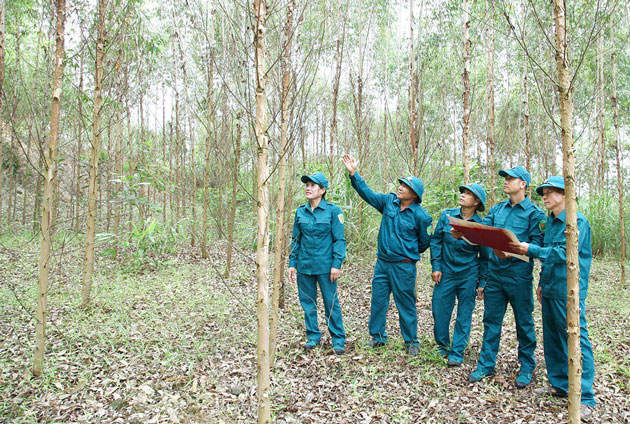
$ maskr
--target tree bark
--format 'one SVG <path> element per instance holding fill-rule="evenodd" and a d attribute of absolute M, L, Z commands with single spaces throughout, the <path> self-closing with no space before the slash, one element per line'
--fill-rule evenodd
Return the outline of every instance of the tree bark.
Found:
<path fill-rule="evenodd" d="M 46 164 L 43 203 L 41 223 L 41 240 L 40 245 L 38 289 L 35 331 L 35 346 L 33 364 L 33 374 L 40 377 L 43 372 L 43 366 L 46 337 L 46 323 L 48 311 L 47 299 L 49 279 L 49 265 L 52 247 L 51 233 L 52 221 L 52 211 L 54 179 L 56 178 L 59 141 L 62 86 L 63 78 L 64 55 L 65 5 L 65 0 L 56 0 L 56 44 L 53 80 L 50 133 L 49 145 L 46 153 Z"/>
<path fill-rule="evenodd" d="M 237 192 L 238 186 L 239 165 L 240 159 L 241 137 L 241 122 L 240 124 L 241 114 L 237 115 L 236 134 L 234 148 L 234 157 L 232 181 L 232 189 L 230 206 L 230 210 L 228 218 L 228 237 L 227 254 L 225 276 L 229 277 L 231 269 L 232 256 L 234 239 L 234 225 L 236 213 Z"/>
<path fill-rule="evenodd" d="M 95 86 L 94 90 L 92 140 L 89 175 L 88 204 L 86 231 L 85 258 L 83 274 L 82 297 L 82 306 L 85 307 L 89 305 L 94 269 L 94 249 L 96 229 L 97 198 L 98 186 L 98 170 L 101 145 L 101 131 L 102 109 L 103 100 L 102 95 L 103 73 L 103 65 L 105 53 L 105 17 L 107 5 L 107 0 L 98 0 L 98 15 L 96 49 L 95 77 L 94 82 Z"/>
<path fill-rule="evenodd" d="M 615 131 L 615 147 L 618 197 L 620 237 L 620 252 L 621 256 L 620 261 L 620 275 L 619 288 L 623 288 L 625 284 L 626 243 L 625 236 L 624 213 L 624 202 L 623 179 L 621 160 L 622 148 L 621 144 L 617 97 L 616 74 L 616 51 L 613 18 L 611 15 L 610 22 L 611 56 L 611 77 L 612 91 L 611 100 L 613 111 L 613 119 Z"/>
<path fill-rule="evenodd" d="M 605 150 L 605 131 L 604 108 L 604 70 L 603 35 L 603 31 L 600 31 L 597 37 L 597 63 L 596 86 L 597 140 L 597 172 L 596 189 L 599 194 L 604 194 L 606 153 Z"/>
<path fill-rule="evenodd" d="M 488 15 L 489 23 L 487 26 L 488 30 L 487 63 L 487 74 L 488 118 L 487 136 L 488 146 L 488 164 L 490 205 L 494 205 L 496 201 L 495 184 L 496 186 L 495 143 L 495 110 L 494 87 L 494 71 L 495 49 L 494 28 L 495 0 L 489 0 L 490 6 L 490 11 Z"/>
<path fill-rule="evenodd" d="M 337 115 L 338 97 L 341 74 L 345 41 L 346 21 L 345 16 L 342 11 L 341 7 L 337 7 L 338 17 L 338 21 L 341 21 L 341 33 L 337 32 L 336 48 L 335 55 L 335 75 L 333 85 L 332 107 L 330 133 L 329 162 L 330 177 L 332 178 L 334 174 L 334 168 L 333 164 L 335 163 L 334 157 L 336 152 L 336 147 L 338 135 L 337 124 Z"/>
<path fill-rule="evenodd" d="M 269 316 L 269 233 L 268 229 L 269 213 L 269 169 L 268 156 L 269 142 L 267 132 L 267 107 L 265 49 L 265 38 L 267 26 L 267 0 L 253 0 L 255 22 L 253 26 L 254 37 L 256 82 L 256 95 L 255 136 L 257 144 L 257 251 L 256 259 L 257 267 L 257 310 L 258 324 L 257 363 L 258 369 L 257 376 L 258 424 L 270 423 L 271 419 L 270 390 Z"/>
<path fill-rule="evenodd" d="M 209 211 L 209 193 L 211 173 L 212 139 L 212 131 L 214 120 L 213 88 L 214 68 L 214 47 L 213 43 L 214 37 L 213 12 L 211 9 L 210 16 L 210 29 L 207 42 L 207 57 L 206 61 L 207 65 L 206 98 L 207 96 L 206 113 L 206 125 L 207 135 L 205 141 L 204 174 L 203 189 L 202 222 L 201 245 L 201 253 L 203 258 L 208 258 L 207 244 Z"/>
<path fill-rule="evenodd" d="M 417 113 L 416 108 L 416 79 L 417 79 L 415 67 L 415 55 L 413 25 L 413 0 L 409 0 L 409 28 L 410 32 L 409 47 L 409 113 L 409 140 L 411 149 L 413 168 L 413 174 L 418 175 L 419 166 L 418 149 L 418 138 L 416 130 Z"/>
<path fill-rule="evenodd" d="M 524 123 L 525 148 L 526 162 L 526 169 L 531 173 L 531 149 L 530 126 L 529 117 L 530 119 L 530 111 L 528 87 L 528 61 L 527 54 L 523 53 L 523 101 Z M 521 0 L 521 6 L 523 15 L 522 18 L 522 45 L 526 46 L 526 15 L 527 17 L 525 0 Z M 531 197 L 531 184 L 527 188 L 527 194 Z"/>
<path fill-rule="evenodd" d="M 558 92 L 559 96 L 564 169 L 566 208 L 566 252 L 567 274 L 567 319 L 569 390 L 568 398 L 569 424 L 578 424 L 581 420 L 581 377 L 582 373 L 580 339 L 579 282 L 577 211 L 575 180 L 575 154 L 572 123 L 573 115 L 573 104 L 569 62 L 567 47 L 567 24 L 566 19 L 565 0 L 554 0 L 554 15 L 556 46 L 556 60 L 558 75 Z"/>
<path fill-rule="evenodd" d="M 291 81 L 291 50 L 293 34 L 293 12 L 295 8 L 295 0 L 289 0 L 287 7 L 287 14 L 285 28 L 284 50 L 282 56 L 282 73 L 280 131 L 280 141 L 278 173 L 277 209 L 275 234 L 272 303 L 270 322 L 270 367 L 274 364 L 275 360 L 279 302 L 281 296 L 280 289 L 284 273 L 283 262 L 283 241 L 286 236 L 286 230 L 284 218 L 285 205 L 287 157 L 289 153 L 288 132 L 288 124 Z"/>
<path fill-rule="evenodd" d="M 470 183 L 469 129 L 469 124 L 471 111 L 470 106 L 470 47 L 471 43 L 469 35 L 470 21 L 470 13 L 468 0 L 463 0 L 462 6 L 463 20 L 463 108 L 462 131 L 462 154 L 463 164 L 462 162 L 464 183 L 465 185 Z"/>
<path fill-rule="evenodd" d="M 2 203 L 3 181 L 3 170 L 4 140 L 5 135 L 7 132 L 5 125 L 3 116 L 4 110 L 4 99 L 5 95 L 4 90 L 5 68 L 5 9 L 6 5 L 4 0 L 0 0 L 0 234 L 2 234 Z"/>

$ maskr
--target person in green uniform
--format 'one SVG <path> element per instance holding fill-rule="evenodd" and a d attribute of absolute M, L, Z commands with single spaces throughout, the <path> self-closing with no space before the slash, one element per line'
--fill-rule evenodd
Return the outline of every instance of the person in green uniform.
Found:
<path fill-rule="evenodd" d="M 536 345 L 536 339 L 533 315 L 534 304 L 533 297 L 533 261 L 526 262 L 513 257 L 507 257 L 503 252 L 495 251 L 489 257 L 487 280 L 485 287 L 477 289 L 484 300 L 484 315 L 483 320 L 484 330 L 481 350 L 476 368 L 468 377 L 468 382 L 478 382 L 483 378 L 494 373 L 501 336 L 502 325 L 508 303 L 512 308 L 515 320 L 518 344 L 518 357 L 520 368 L 515 384 L 518 389 L 523 389 L 530 384 L 536 364 L 534 353 Z M 510 198 L 492 207 L 482 223 L 488 225 L 511 230 L 520 241 L 537 244 L 542 244 L 543 232 L 546 217 L 543 211 L 528 198 L 526 190 L 531 181 L 531 176 L 521 165 L 507 170 L 499 170 L 499 175 L 505 178 L 503 190 Z"/>
<path fill-rule="evenodd" d="M 470 244 L 464 240 L 454 238 L 450 233 L 451 227 L 449 221 L 449 216 L 469 221 L 480 223 L 483 219 L 476 213 L 485 210 L 486 192 L 480 184 L 473 183 L 459 186 L 460 195 L 458 201 L 460 207 L 447 209 L 442 212 L 431 238 L 430 247 L 432 272 L 431 277 L 434 282 L 432 301 L 432 311 L 434 322 L 434 337 L 441 355 L 447 358 L 449 367 L 460 366 L 463 360 L 463 353 L 466 348 L 470 334 L 472 315 L 475 305 L 475 298 L 477 294 L 477 287 L 484 287 L 487 271 L 488 248 Z M 450 321 L 457 298 L 457 312 L 452 341 L 449 334 Z"/>
<path fill-rule="evenodd" d="M 400 185 L 396 193 L 374 193 L 357 172 L 357 161 L 349 155 L 344 154 L 342 160 L 348 172 L 352 186 L 362 199 L 379 211 L 382 215 L 378 238 L 377 258 L 372 283 L 371 307 L 369 323 L 369 331 L 371 338 L 369 345 L 374 348 L 384 346 L 387 340 L 386 325 L 386 315 L 392 293 L 399 313 L 399 322 L 407 353 L 412 356 L 417 356 L 418 352 L 416 295 L 415 291 L 416 271 L 416 263 L 420 258 L 420 254 L 429 247 L 430 239 L 428 231 L 433 219 L 421 205 L 424 186 L 419 178 L 411 176 L 399 179 Z"/>
<path fill-rule="evenodd" d="M 346 337 L 337 290 L 337 281 L 341 274 L 341 266 L 346 256 L 346 242 L 344 234 L 344 220 L 342 210 L 337 206 L 325 200 L 325 194 L 328 187 L 328 180 L 320 171 L 310 175 L 301 176 L 301 180 L 305 185 L 305 195 L 308 202 L 297 208 L 294 222 L 288 272 L 289 280 L 293 282 L 297 280 L 299 299 L 304 312 L 307 340 L 303 347 L 307 350 L 312 350 L 319 344 L 321 337 L 317 317 L 317 288 L 319 284 L 323 300 L 326 320 L 331 337 L 334 353 L 340 355 L 344 353 Z"/>
<path fill-rule="evenodd" d="M 541 259 L 542 264 L 537 294 L 542 310 L 544 354 L 547 373 L 550 386 L 537 388 L 533 391 L 538 394 L 549 394 L 556 397 L 568 397 L 568 341 L 566 316 L 567 306 L 566 223 L 564 180 L 562 176 L 552 176 L 537 188 L 536 192 L 543 197 L 544 206 L 551 212 L 547 218 L 543 243 L 541 246 L 524 242 L 511 244 L 512 248 L 529 257 Z M 593 388 L 595 370 L 592 346 L 589 339 L 587 326 L 585 302 L 588 292 L 589 277 L 592 258 L 591 241 L 591 229 L 589 221 L 581 212 L 577 212 L 579 271 L 580 344 L 582 359 L 581 394 L 581 412 L 583 418 L 590 418 L 596 403 Z"/>

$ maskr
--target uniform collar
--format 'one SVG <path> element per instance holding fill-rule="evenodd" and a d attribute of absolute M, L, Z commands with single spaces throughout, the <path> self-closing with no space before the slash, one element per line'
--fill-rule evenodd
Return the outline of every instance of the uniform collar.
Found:
<path fill-rule="evenodd" d="M 466 220 L 472 221 L 476 221 L 480 220 L 480 217 L 479 217 L 477 212 L 475 212 L 471 217 Z M 459 218 L 464 219 L 461 208 L 460 206 L 457 210 L 456 218 L 457 217 L 461 217 Z"/>
<path fill-rule="evenodd" d="M 532 203 L 528 196 L 526 195 L 524 199 L 520 202 L 513 206 L 509 198 L 508 197 L 507 202 L 510 207 L 514 207 L 519 206 L 523 209 L 525 209 Z"/>
<path fill-rule="evenodd" d="M 322 199 L 318 205 L 315 209 L 321 208 L 319 209 L 325 210 L 328 206 L 328 202 L 326 202 L 325 198 L 322 198 Z M 310 204 L 308 202 L 305 204 L 309 210 L 311 209 L 310 206 Z"/>
<path fill-rule="evenodd" d="M 413 211 L 416 208 L 420 206 L 418 203 L 414 202 L 404 209 L 409 209 Z M 396 197 L 395 197 L 394 199 L 393 203 L 396 204 L 400 209 L 401 202 L 399 201 L 401 200 Z M 395 193 L 391 193 L 395 196 L 396 196 L 397 195 Z"/>
<path fill-rule="evenodd" d="M 566 209 L 564 209 L 558 216 L 554 216 L 554 214 L 552 213 L 550 214 L 554 220 L 557 219 L 563 222 L 566 222 Z"/>

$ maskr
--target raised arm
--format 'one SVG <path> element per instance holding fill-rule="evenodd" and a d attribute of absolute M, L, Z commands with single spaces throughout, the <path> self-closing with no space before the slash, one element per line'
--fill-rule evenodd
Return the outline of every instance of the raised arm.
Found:
<path fill-rule="evenodd" d="M 373 192 L 367 184 L 357 172 L 357 163 L 355 158 L 347 154 L 343 154 L 342 160 L 349 174 L 352 186 L 357 192 L 362 199 L 382 213 L 386 204 L 388 194 L 377 193 Z"/>

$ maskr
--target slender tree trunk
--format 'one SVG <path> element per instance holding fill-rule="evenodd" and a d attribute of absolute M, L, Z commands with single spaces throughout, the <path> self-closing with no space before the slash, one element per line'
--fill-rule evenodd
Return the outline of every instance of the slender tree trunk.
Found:
<path fill-rule="evenodd" d="M 487 26 L 488 30 L 487 63 L 487 74 L 488 118 L 487 138 L 488 142 L 488 153 L 489 151 L 488 164 L 490 205 L 494 205 L 496 201 L 495 187 L 496 183 L 495 146 L 495 110 L 494 87 L 494 68 L 495 52 L 494 29 L 495 0 L 489 0 L 490 6 L 490 11 L 488 15 L 489 23 Z"/>
<path fill-rule="evenodd" d="M 82 292 L 82 304 L 85 308 L 89 304 L 94 270 L 94 249 L 96 229 L 97 198 L 98 186 L 98 169 L 101 144 L 102 94 L 103 72 L 103 66 L 105 51 L 105 17 L 107 5 L 107 0 L 98 0 L 98 16 L 96 50 L 95 79 L 92 137 L 92 142 L 89 175 L 88 207 L 86 229 L 85 260 L 84 264 Z"/>
<path fill-rule="evenodd" d="M 269 321 L 269 234 L 268 230 L 269 212 L 269 172 L 268 153 L 269 143 L 267 133 L 267 107 L 265 49 L 265 34 L 267 27 L 267 5 L 266 0 L 253 0 L 255 22 L 253 28 L 254 38 L 256 77 L 256 103 L 255 134 L 257 145 L 257 249 L 257 275 L 258 287 L 257 306 L 258 328 L 257 357 L 258 372 L 257 376 L 258 424 L 271 423 L 270 381 Z"/>
<path fill-rule="evenodd" d="M 228 239 L 227 254 L 225 274 L 226 277 L 230 276 L 234 238 L 234 225 L 236 213 L 237 192 L 241 142 L 241 126 L 240 122 L 241 116 L 237 114 L 236 133 L 234 148 L 234 161 L 233 165 L 232 188 L 230 208 L 228 219 Z"/>
<path fill-rule="evenodd" d="M 293 12 L 295 8 L 295 0 L 290 0 L 287 6 L 287 13 L 285 29 L 285 41 L 282 59 L 282 83 L 281 92 L 280 143 L 278 173 L 277 210 L 274 249 L 274 258 L 272 304 L 270 322 L 270 364 L 273 365 L 275 360 L 279 301 L 281 296 L 280 289 L 284 274 L 283 261 L 283 241 L 286 236 L 286 230 L 284 218 L 285 202 L 287 158 L 288 154 L 288 124 L 291 81 L 291 50 L 293 34 Z"/>
<path fill-rule="evenodd" d="M 193 113 L 192 108 L 192 103 L 190 100 L 188 92 L 188 83 L 187 70 L 184 52 L 178 31 L 175 29 L 175 33 L 174 35 L 180 56 L 181 65 L 183 80 L 184 100 L 189 109 L 187 114 L 190 140 L 190 158 L 191 180 L 191 194 L 190 199 L 192 216 L 191 225 L 191 246 L 194 246 L 195 242 L 196 222 L 196 179 L 194 155 L 194 135 L 192 117 Z M 175 12 L 173 10 L 173 23 L 175 28 L 178 27 L 175 16 Z M 182 172 L 185 176 L 185 151 L 182 166 Z"/>
<path fill-rule="evenodd" d="M 121 114 L 123 101 L 123 97 L 125 93 L 124 81 L 122 75 L 118 73 L 118 104 L 116 107 L 115 139 L 114 158 L 114 165 L 115 179 L 113 199 L 116 199 L 115 204 L 113 222 L 113 232 L 118 235 L 120 230 L 120 222 L 121 210 L 125 204 L 121 201 L 120 196 L 123 184 L 122 183 L 123 174 L 122 141 L 122 118 Z M 122 49 L 119 53 L 119 61 L 122 61 Z"/>
<path fill-rule="evenodd" d="M 530 116 L 530 110 L 528 88 L 528 59 L 525 53 L 523 55 L 523 102 L 524 124 L 525 145 L 526 169 L 531 173 L 531 149 L 530 126 L 529 118 Z M 527 17 L 525 0 L 521 0 L 521 6 L 523 15 L 522 18 L 522 44 L 526 46 L 526 17 Z M 531 197 L 531 185 L 527 187 L 527 194 Z"/>
<path fill-rule="evenodd" d="M 81 166 L 82 146 L 83 124 L 83 85 L 84 81 L 83 77 L 84 61 L 84 55 L 83 50 L 80 56 L 79 77 L 79 86 L 78 88 L 79 96 L 77 96 L 78 118 L 77 127 L 77 145 L 75 177 L 75 211 L 74 224 L 75 232 L 79 231 L 80 226 L 79 222 L 80 218 L 80 208 L 81 186 Z"/>
<path fill-rule="evenodd" d="M 418 175 L 419 166 L 418 161 L 418 137 L 416 131 L 417 112 L 416 109 L 416 78 L 417 80 L 415 65 L 415 51 L 414 44 L 415 40 L 414 36 L 413 27 L 414 20 L 413 13 L 413 0 L 409 0 L 409 28 L 410 32 L 409 45 L 409 112 L 409 139 L 411 150 L 413 167 L 412 171 L 414 175 Z"/>
<path fill-rule="evenodd" d="M 463 0 L 462 6 L 463 20 L 463 106 L 462 146 L 463 170 L 464 184 L 470 184 L 469 130 L 470 112 L 471 114 L 470 103 L 470 47 L 471 43 L 469 35 L 470 21 L 470 13 L 468 0 Z"/>
<path fill-rule="evenodd" d="M 167 126 L 166 123 L 166 111 L 165 100 L 166 96 L 164 83 L 162 81 L 162 166 L 166 167 L 167 162 L 166 157 L 166 149 L 167 141 L 166 130 Z M 162 199 L 162 221 L 165 226 L 167 222 L 167 192 L 170 190 L 163 188 Z"/>
<path fill-rule="evenodd" d="M 606 160 L 605 153 L 605 139 L 604 102 L 604 70 L 603 35 L 603 31 L 600 31 L 597 37 L 597 67 L 596 86 L 597 140 L 597 172 L 596 189 L 599 194 L 604 194 L 605 172 L 605 164 Z"/>
<path fill-rule="evenodd" d="M 581 378 L 582 372 L 580 338 L 579 281 L 578 235 L 577 228 L 577 212 L 575 180 L 575 155 L 572 123 L 573 113 L 572 87 L 570 83 L 570 72 L 567 45 L 567 27 L 565 6 L 566 2 L 562 0 L 554 0 L 554 16 L 556 44 L 556 59 L 558 74 L 558 90 L 560 105 L 561 128 L 563 151 L 566 207 L 566 233 L 567 291 L 567 324 L 568 346 L 569 388 L 568 400 L 569 418 L 569 424 L 578 424 L 581 420 Z"/>
<path fill-rule="evenodd" d="M 4 100 L 5 94 L 4 90 L 5 68 L 5 0 L 0 0 L 0 234 L 2 234 L 2 203 L 3 181 L 3 171 L 4 139 L 7 132 L 4 121 Z"/>
<path fill-rule="evenodd" d="M 33 364 L 33 374 L 40 377 L 43 372 L 43 366 L 46 337 L 46 323 L 48 311 L 47 299 L 49 279 L 49 264 L 52 248 L 51 227 L 55 223 L 51 222 L 54 180 L 56 177 L 59 142 L 60 118 L 64 60 L 65 1 L 66 0 L 56 0 L 56 46 L 52 98 L 50 134 L 49 145 L 46 154 L 46 163 L 43 205 L 41 224 L 42 233 L 40 247 L 38 289 L 35 332 L 35 346 Z"/>
<path fill-rule="evenodd" d="M 336 151 L 336 147 L 338 134 L 337 123 L 337 115 L 338 97 L 344 50 L 345 41 L 346 19 L 342 11 L 342 8 L 337 5 L 338 19 L 338 24 L 341 20 L 341 32 L 337 32 L 336 48 L 335 55 L 335 75 L 333 85 L 332 107 L 330 133 L 329 160 L 329 167 L 331 180 L 334 175 L 334 158 Z"/>
<path fill-rule="evenodd" d="M 626 243 L 625 237 L 624 214 L 624 202 L 623 179 L 621 159 L 622 149 L 620 135 L 617 95 L 616 74 L 616 53 L 614 27 L 612 15 L 610 21 L 611 57 L 611 78 L 612 90 L 611 101 L 613 109 L 613 119 L 615 130 L 615 148 L 616 160 L 617 182 L 618 200 L 619 210 L 620 252 L 621 256 L 620 261 L 620 276 L 619 287 L 623 288 L 625 284 Z"/>
<path fill-rule="evenodd" d="M 212 131 L 214 121 L 213 86 L 214 65 L 213 36 L 214 36 L 213 15 L 211 11 L 210 16 L 210 26 L 211 30 L 208 35 L 207 58 L 206 62 L 208 67 L 207 74 L 207 94 L 206 123 L 207 135 L 205 141 L 205 152 L 204 171 L 203 194 L 201 247 L 202 258 L 208 258 L 207 245 L 209 210 L 209 193 L 211 173 Z M 231 249 L 230 245 L 227 249 Z"/>

